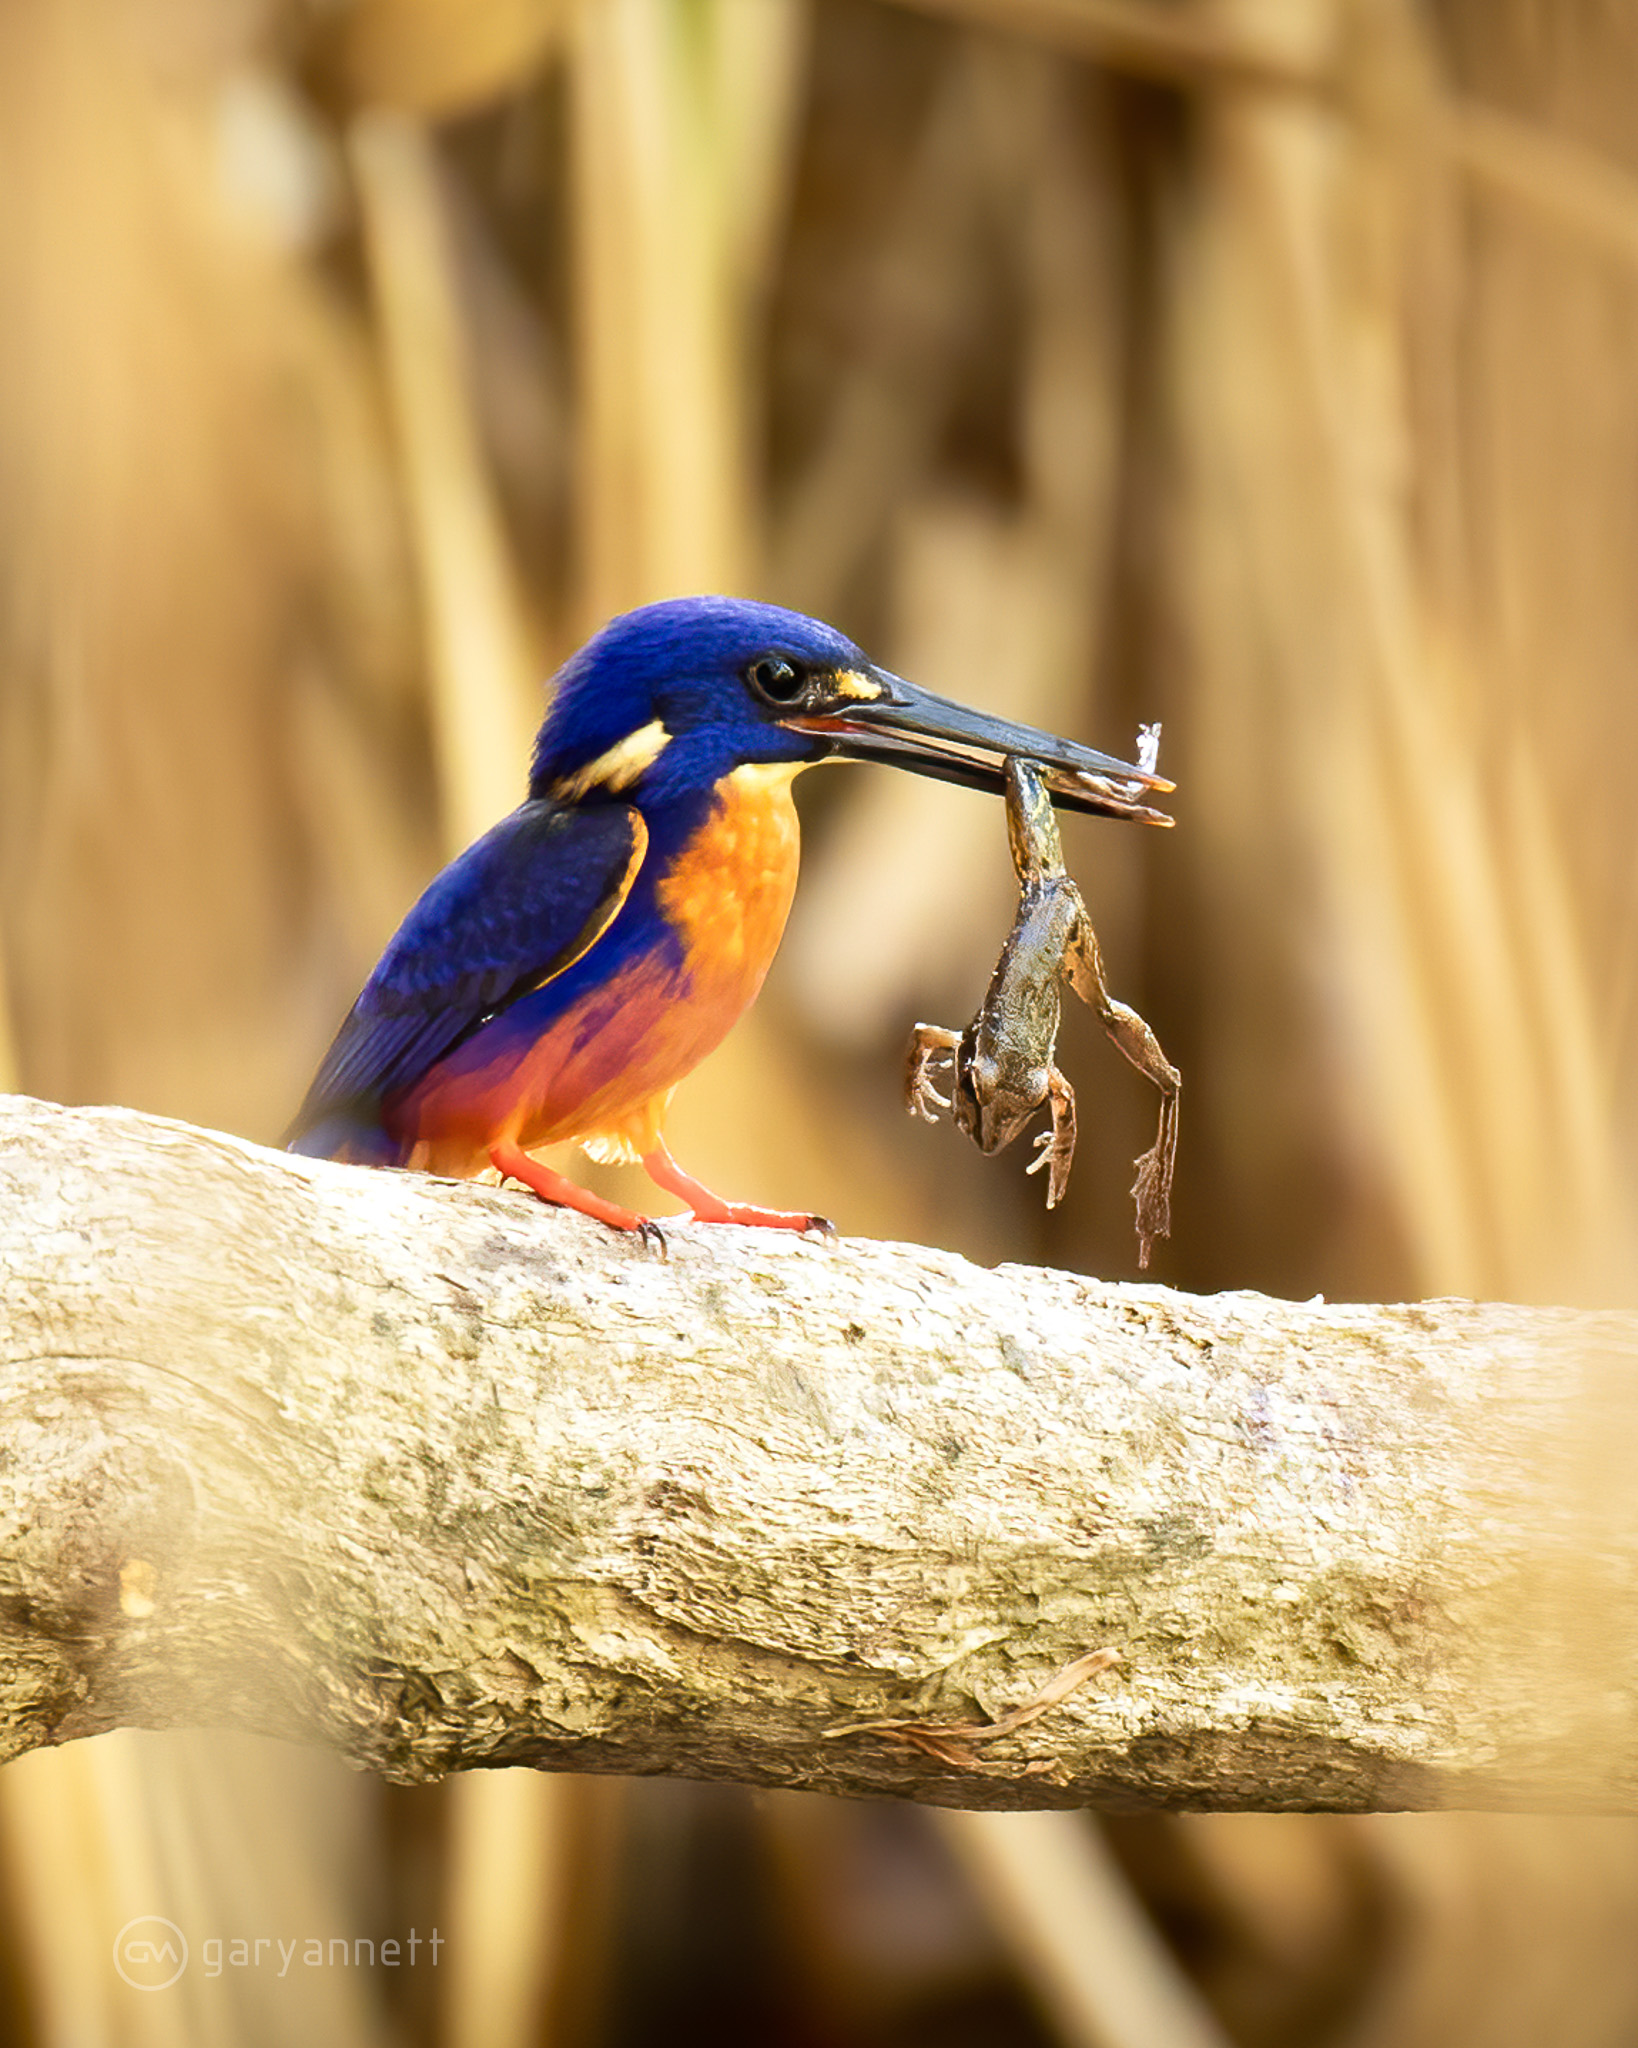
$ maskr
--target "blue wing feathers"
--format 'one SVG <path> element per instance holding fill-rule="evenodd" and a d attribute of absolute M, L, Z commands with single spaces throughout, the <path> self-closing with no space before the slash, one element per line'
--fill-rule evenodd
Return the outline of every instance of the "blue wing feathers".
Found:
<path fill-rule="evenodd" d="M 365 1150 L 382 1100 L 414 1083 L 497 1011 L 573 963 L 610 923 L 628 891 L 648 837 L 641 816 L 631 807 L 612 803 L 568 808 L 540 798 L 526 803 L 477 841 L 436 877 L 406 916 L 337 1035 L 286 1138 L 292 1149 L 322 1155 Z"/>

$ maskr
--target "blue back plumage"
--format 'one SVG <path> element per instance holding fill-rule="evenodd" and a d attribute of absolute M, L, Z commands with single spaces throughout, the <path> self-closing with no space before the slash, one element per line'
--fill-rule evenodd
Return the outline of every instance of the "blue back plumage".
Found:
<path fill-rule="evenodd" d="M 378 1129 L 382 1101 L 414 1083 L 489 1018 L 578 958 L 617 913 L 632 866 L 647 840 L 638 814 L 626 805 L 573 809 L 532 799 L 492 828 L 438 875 L 407 914 L 333 1042 L 286 1140 L 294 1149 L 327 1157 L 339 1149 L 356 1158 L 380 1149 L 357 1135 Z"/>

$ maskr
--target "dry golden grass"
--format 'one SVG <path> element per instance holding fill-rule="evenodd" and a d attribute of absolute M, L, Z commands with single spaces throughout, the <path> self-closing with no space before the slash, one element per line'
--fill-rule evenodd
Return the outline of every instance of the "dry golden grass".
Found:
<path fill-rule="evenodd" d="M 1164 717 L 1180 830 L 1162 837 L 1091 825 L 1068 835 L 1116 987 L 1150 1014 L 1189 1082 L 1174 1239 L 1160 1272 L 1179 1284 L 1394 1295 L 1434 1290 L 1625 1302 L 1638 1269 L 1632 1164 L 1638 1138 L 1638 491 L 1638 38 L 1628 10 L 1581 0 L 917 0 L 358 0 L 353 7 L 49 0 L 0 17 L 0 1080 L 71 1100 L 113 1098 L 273 1137 L 373 953 L 432 866 L 519 790 L 539 670 L 612 610 L 684 588 L 753 590 L 826 614 L 930 685 L 1123 748 L 1140 718 Z M 1007 858 L 994 806 L 897 777 L 811 777 L 808 883 L 763 1005 L 679 1101 L 676 1144 L 705 1179 L 866 1229 L 1130 1275 L 1128 1181 L 1150 1104 L 1089 1031 L 1065 1030 L 1085 1132 L 1069 1203 L 1048 1220 L 1023 1173 L 901 1116 L 896 1065 L 913 1014 L 958 1015 L 978 996 L 1006 920 Z M 1451 1826 L 1175 1827 L 1117 1843 L 1146 1894 L 1217 1932 L 1194 1962 L 1235 2038 L 1266 2043 L 1627 2039 L 1638 1988 L 1618 1917 L 1638 1904 L 1631 1834 Z M 507 2021 L 463 1978 L 435 2024 L 457 2039 L 586 2041 L 621 2002 L 598 1971 L 617 1905 L 547 1906 L 579 1859 L 617 1865 L 620 1802 L 548 1801 L 549 1815 L 472 1796 L 440 1816 L 456 1867 L 520 1869 L 507 1925 L 547 1915 L 554 1936 L 507 1977 Z M 161 1807 L 66 1759 L 76 1823 L 51 1866 L 30 1855 L 34 1789 L 2 1800 L 20 1880 L 43 1888 L 17 1934 L 47 2041 L 72 1961 L 64 1899 L 150 1865 Z M 879 2039 L 973 1982 L 932 1951 L 831 2016 Z M 302 1778 L 267 1913 L 304 1911 L 327 1791 Z M 370 1801 L 335 1792 L 349 1907 L 391 1882 Z M 1549 1900 L 1575 1982 L 1525 1967 L 1517 1924 Z M 325 2038 L 365 2039 L 391 2016 L 335 2011 Z M 141 2039 L 106 2000 L 81 2039 Z M 472 1927 L 493 1913 L 476 1878 L 446 1907 Z"/>

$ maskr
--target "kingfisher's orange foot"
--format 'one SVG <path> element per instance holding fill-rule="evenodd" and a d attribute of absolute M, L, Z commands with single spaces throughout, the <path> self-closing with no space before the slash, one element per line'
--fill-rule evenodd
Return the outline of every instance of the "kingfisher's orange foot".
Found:
<path fill-rule="evenodd" d="M 490 1148 L 490 1161 L 504 1177 L 519 1181 L 547 1203 L 576 1210 L 621 1231 L 637 1234 L 663 1258 L 669 1254 L 664 1230 L 654 1220 L 594 1194 L 552 1170 L 511 1143 L 498 1143 Z"/>
<path fill-rule="evenodd" d="M 834 1225 L 827 1218 L 808 1212 L 785 1212 L 749 1204 L 732 1203 L 722 1199 L 681 1168 L 661 1139 L 641 1163 L 654 1184 L 688 1202 L 696 1220 L 715 1223 L 730 1222 L 752 1227 L 783 1229 L 801 1232 L 816 1231 L 834 1240 L 837 1235 Z"/>
<path fill-rule="evenodd" d="M 713 1207 L 697 1205 L 694 1210 L 695 1220 L 714 1222 L 731 1222 L 752 1227 L 787 1229 L 803 1233 L 814 1232 L 834 1242 L 839 1234 L 830 1219 L 810 1212 L 784 1212 L 753 1205 L 716 1201 Z"/>

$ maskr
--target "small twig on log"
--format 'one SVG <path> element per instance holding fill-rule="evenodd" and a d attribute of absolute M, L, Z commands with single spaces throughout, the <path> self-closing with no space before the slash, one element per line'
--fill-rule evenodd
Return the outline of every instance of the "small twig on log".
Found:
<path fill-rule="evenodd" d="M 1087 1679 L 1119 1663 L 1119 1652 L 1105 1647 L 1074 1659 L 1028 1701 L 990 1721 L 934 1724 L 923 1719 L 883 1719 L 849 1723 L 824 1731 L 824 1739 L 833 1740 L 857 1734 L 878 1733 L 904 1741 L 926 1754 L 955 1767 L 970 1767 L 978 1761 L 977 1744 L 1007 1736 L 1049 1712 Z"/>
<path fill-rule="evenodd" d="M 403 1781 L 489 1764 L 696 1775 L 992 1807 L 1085 1803 L 1241 1808 L 1533 1805 L 1638 1812 L 1638 1491 L 1630 1486 L 1638 1317 L 1455 1302 L 1383 1307 L 1191 1296 L 1015 1267 L 988 1271 L 928 1248 L 845 1241 L 827 1249 L 768 1232 L 676 1225 L 670 1262 L 522 1194 L 308 1161 L 124 1111 L 65 1111 L 11 1097 L 0 1102 L 0 1740 L 5 1755 L 116 1727 L 230 1724 L 326 1746 Z M 927 1729 L 946 1749 L 825 1734 L 866 1720 Z M 1089 1642 L 1120 1650 L 1101 1684 L 1066 1686 Z"/>

